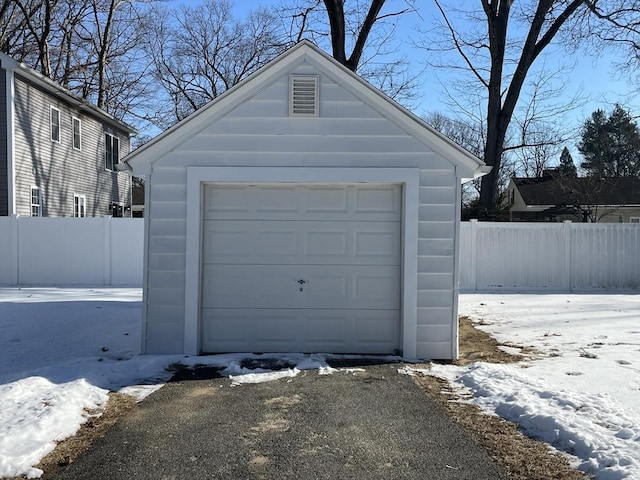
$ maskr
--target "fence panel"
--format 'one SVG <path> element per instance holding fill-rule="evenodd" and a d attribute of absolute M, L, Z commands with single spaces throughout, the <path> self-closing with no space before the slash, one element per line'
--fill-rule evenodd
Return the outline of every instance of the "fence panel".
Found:
<path fill-rule="evenodd" d="M 461 225 L 460 242 L 460 289 L 466 290 L 527 289 L 576 290 L 600 288 L 609 289 L 640 289 L 640 226 L 631 224 L 515 223 L 492 223 L 466 222 Z"/>
<path fill-rule="evenodd" d="M 5 217 L 0 219 L 0 285 L 47 285 L 142 286 L 143 270 L 143 219 L 82 218 L 55 218 Z"/>
<path fill-rule="evenodd" d="M 144 223 L 142 219 L 136 218 L 124 218 L 110 221 L 110 251 L 109 249 L 111 281 L 111 285 L 142 285 L 143 280 L 144 230 Z"/>
<path fill-rule="evenodd" d="M 575 289 L 604 288 L 640 288 L 640 226 L 625 224 L 574 224 L 572 228 L 571 246 L 572 258 L 571 286 Z"/>
<path fill-rule="evenodd" d="M 0 217 L 0 285 L 15 285 L 18 283 L 17 274 L 17 222 L 17 218 L 13 217 Z"/>

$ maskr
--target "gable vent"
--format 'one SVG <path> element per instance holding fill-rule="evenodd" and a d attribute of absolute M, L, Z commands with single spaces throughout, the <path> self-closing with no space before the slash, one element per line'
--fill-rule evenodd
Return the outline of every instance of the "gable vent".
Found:
<path fill-rule="evenodd" d="M 294 76 L 290 77 L 290 116 L 300 116 L 313 117 L 318 116 L 318 76 Z"/>

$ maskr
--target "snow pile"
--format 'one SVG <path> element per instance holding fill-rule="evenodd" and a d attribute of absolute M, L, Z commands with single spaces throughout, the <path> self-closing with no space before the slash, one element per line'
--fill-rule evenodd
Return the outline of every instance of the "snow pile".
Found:
<path fill-rule="evenodd" d="M 459 312 L 477 322 L 476 326 L 509 346 L 509 351 L 522 353 L 521 346 L 533 346 L 538 353 L 524 356 L 525 360 L 519 363 L 502 365 L 477 363 L 464 367 L 433 364 L 430 373 L 442 377 L 466 393 L 469 401 L 490 412 L 516 423 L 528 434 L 576 457 L 574 462 L 577 467 L 601 480 L 640 479 L 640 353 L 640 296 L 636 294 L 485 294 L 460 295 Z"/>
<path fill-rule="evenodd" d="M 471 401 L 482 408 L 518 424 L 524 432 L 578 458 L 578 468 L 593 475 L 598 479 L 638 478 L 640 471 L 639 447 L 640 443 L 640 423 L 638 417 L 626 411 L 613 399 L 605 395 L 584 393 L 550 388 L 548 382 L 528 376 L 526 369 L 518 372 L 519 366 L 481 363 L 462 367 L 432 365 L 431 373 L 447 380 L 463 389 L 463 394 L 469 395 Z"/>
<path fill-rule="evenodd" d="M 231 386 L 236 386 L 244 384 L 253 384 L 266 382 L 276 380 L 283 378 L 289 378 L 297 376 L 301 371 L 296 368 L 284 370 L 255 373 L 248 373 L 237 376 L 230 375 L 229 377 L 232 381 Z"/>
<path fill-rule="evenodd" d="M 29 478 L 36 478 L 42 475 L 42 470 L 31 467 L 37 464 L 42 457 L 52 451 L 58 442 L 74 434 L 80 424 L 84 423 L 89 417 L 99 415 L 108 400 L 108 391 L 91 385 L 82 379 L 59 385 L 40 377 L 30 377 L 25 379 L 4 385 L 0 385 L 0 398 L 2 406 L 0 410 L 0 476 L 7 476 L 11 477 L 25 474 Z"/>

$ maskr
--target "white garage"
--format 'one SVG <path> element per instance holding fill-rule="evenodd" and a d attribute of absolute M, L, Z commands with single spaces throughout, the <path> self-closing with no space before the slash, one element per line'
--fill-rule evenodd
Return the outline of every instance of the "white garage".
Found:
<path fill-rule="evenodd" d="M 397 353 L 409 358 L 455 358 L 457 354 L 457 257 L 461 182 L 483 173 L 483 164 L 353 74 L 305 40 L 220 97 L 124 159 L 134 174 L 146 176 L 145 263 L 143 329 L 144 353 L 311 352 L 384 354 Z"/>

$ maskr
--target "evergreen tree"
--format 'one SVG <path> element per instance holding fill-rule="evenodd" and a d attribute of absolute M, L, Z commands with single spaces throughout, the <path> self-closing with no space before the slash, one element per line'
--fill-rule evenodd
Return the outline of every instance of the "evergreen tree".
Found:
<path fill-rule="evenodd" d="M 572 156 L 567 147 L 564 147 L 560 157 L 559 163 L 558 170 L 560 174 L 566 177 L 577 177 L 577 169 L 574 163 Z"/>
<path fill-rule="evenodd" d="M 583 156 L 585 161 L 580 166 L 586 170 L 587 176 L 608 177 L 615 177 L 640 176 L 640 129 L 628 112 L 624 109 L 617 103 L 608 118 L 603 110 L 595 110 L 583 126 L 581 140 L 578 145 L 578 149 Z"/>

